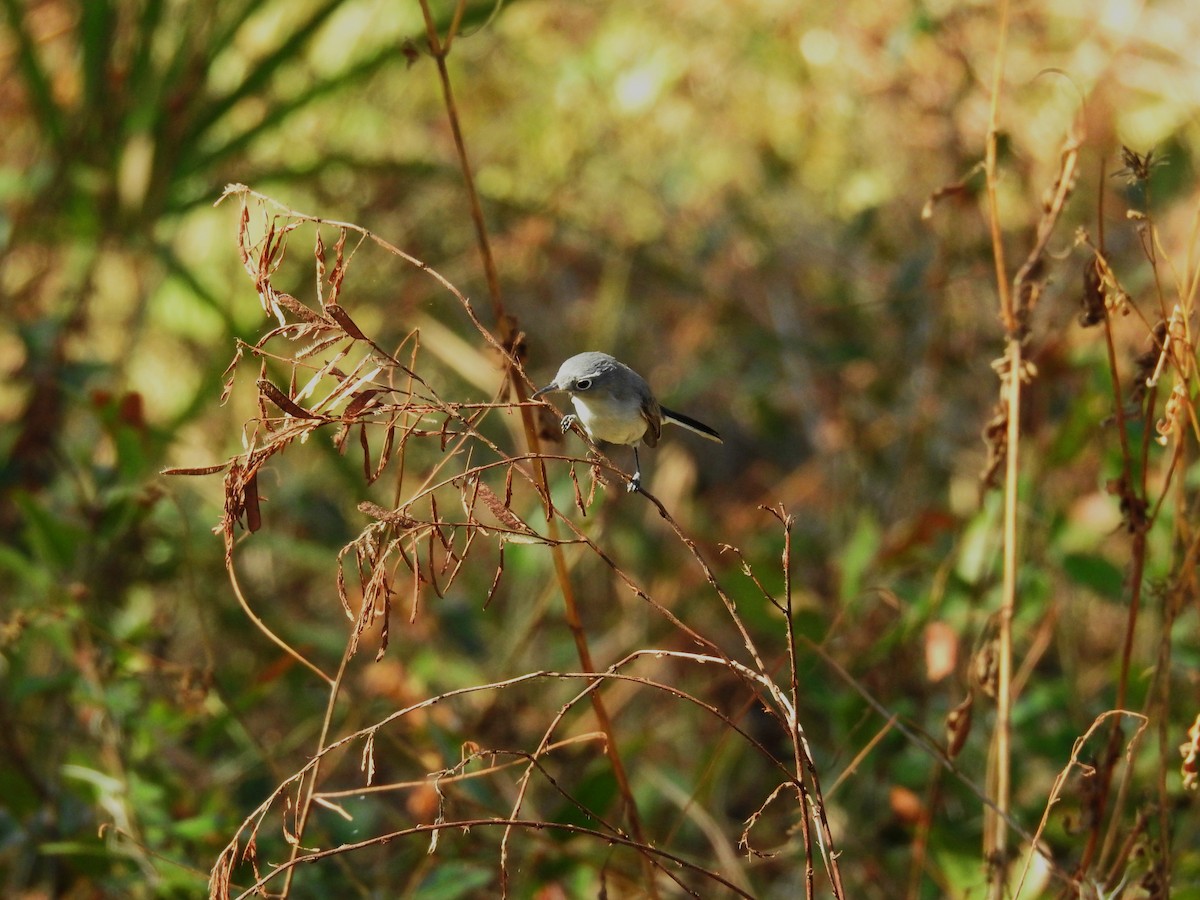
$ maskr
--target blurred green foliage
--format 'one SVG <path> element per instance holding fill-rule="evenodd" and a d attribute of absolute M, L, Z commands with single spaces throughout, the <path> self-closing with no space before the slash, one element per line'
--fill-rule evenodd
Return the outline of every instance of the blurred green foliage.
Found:
<path fill-rule="evenodd" d="M 994 9 L 970 4 L 635 2 L 468 2 L 448 61 L 509 309 L 523 331 L 535 380 L 578 349 L 609 349 L 643 372 L 667 401 L 719 427 L 727 441 L 719 450 L 678 439 L 655 454 L 650 485 L 700 543 L 752 632 L 782 661 L 781 620 L 720 544 L 737 545 L 769 592 L 782 591 L 781 534 L 759 503 L 791 511 L 798 628 L 901 721 L 939 741 L 999 592 L 998 499 L 978 491 L 1002 342 L 980 178 L 996 32 Z M 236 337 L 254 341 L 268 326 L 238 257 L 233 204 L 210 208 L 227 182 L 244 182 L 299 210 L 362 224 L 440 270 L 486 313 L 486 286 L 419 6 L 370 0 L 249 0 L 240 4 L 153 0 L 1 0 L 0 201 L 0 597 L 0 883 L 10 896 L 197 896 L 233 830 L 314 749 L 322 724 L 325 689 L 251 628 L 232 594 L 213 527 L 222 512 L 219 479 L 161 479 L 164 465 L 210 465 L 238 452 L 255 400 L 243 373 L 227 406 L 217 404 Z M 1097 12 L 1027 9 L 1012 22 L 1002 108 L 1000 210 L 1010 260 L 1024 257 L 1072 121 L 1086 129 L 1082 171 L 1031 328 L 1030 355 L 1038 367 L 1024 413 L 1019 659 L 1030 665 L 1016 707 L 1017 819 L 1031 831 L 1076 740 L 1111 704 L 1128 603 L 1131 545 L 1111 483 L 1122 473 L 1104 336 L 1076 325 L 1084 255 L 1071 247 L 1075 227 L 1100 241 L 1145 316 L 1114 317 L 1115 351 L 1125 388 L 1163 296 L 1193 299 L 1198 89 L 1193 52 L 1178 42 L 1200 15 L 1186 0 L 1145 7 L 1113 2 Z M 982 883 L 978 797 L 869 705 L 815 654 L 804 659 L 801 715 L 825 786 L 856 764 L 828 801 L 851 896 L 962 896 Z M 415 614 L 397 600 L 388 656 L 353 660 L 333 726 L 344 734 L 432 694 L 536 670 L 578 667 L 544 552 L 509 544 L 498 597 L 482 611 L 496 559 Z M 364 489 L 358 459 L 314 440 L 262 477 L 267 528 L 239 544 L 235 565 L 253 605 L 290 644 L 335 670 L 348 632 L 334 586 L 336 552 L 365 525 L 358 501 L 390 502 L 395 483 Z M 651 831 L 677 852 L 724 872 L 741 828 L 778 781 L 714 720 L 654 694 L 627 693 L 617 719 Z M 1195 598 L 1191 573 L 1179 571 L 1197 479 L 1192 435 L 1151 532 L 1134 671 L 1160 666 L 1162 704 L 1136 760 L 1136 812 L 1152 804 L 1160 777 L 1176 810 L 1195 802 L 1180 787 L 1175 752 L 1194 716 Z M 387 347 L 415 329 L 444 396 L 482 402 L 499 370 L 473 339 L 461 310 L 433 283 L 367 246 L 354 264 L 344 304 Z M 494 891 L 498 836 L 480 827 L 428 855 L 420 837 L 333 858 L 298 875 L 297 895 L 485 896 Z M 380 737 L 380 782 L 456 765 L 464 742 L 506 748 L 538 735 L 575 685 L 468 695 Z M 730 627 L 685 552 L 650 512 L 608 490 L 583 525 L 654 597 L 706 634 Z M 575 555 L 573 573 L 601 665 L 680 638 L 593 558 Z M 628 889 L 637 861 L 572 836 L 522 835 L 519 896 L 594 895 L 604 877 Z M 755 896 L 795 896 L 801 856 L 793 811 L 776 805 L 756 828 L 757 845 L 782 853 L 735 869 Z M 346 798 L 350 819 L 322 814 L 311 839 L 332 846 L 432 820 L 437 805 L 418 791 L 405 804 Z M 588 810 L 611 814 L 617 795 L 602 754 L 586 743 L 556 773 Z M 680 667 L 670 681 L 718 706 L 762 740 L 778 739 L 728 680 Z M 1085 789 L 1074 779 L 1045 836 L 1065 871 L 1076 862 Z M 478 780 L 456 790 L 458 815 L 503 815 L 512 787 Z M 1178 889 L 1198 883 L 1194 816 L 1178 815 L 1170 835 Z M 983 784 L 991 710 L 982 700 L 958 769 Z M 1148 183 L 1115 179 L 1122 144 L 1163 153 Z M 930 678 L 928 625 L 946 622 L 956 635 L 950 676 Z M 588 818 L 556 793 L 532 797 L 533 813 L 560 823 Z M 299 241 L 281 278 L 310 298 L 313 262 Z M 290 851 L 275 820 L 259 836 L 258 859 L 280 861 Z M 1171 467 L 1170 452 L 1150 443 L 1145 463 L 1156 491 Z M 1129 212 L 1152 215 L 1161 241 L 1147 260 L 1146 232 Z M 920 211 L 935 190 L 958 182 L 925 221 Z M 910 794 L 932 809 L 926 821 L 902 801 Z M 1129 702 L 1158 702 L 1139 680 Z M 443 34 L 455 8 L 433 4 Z"/>

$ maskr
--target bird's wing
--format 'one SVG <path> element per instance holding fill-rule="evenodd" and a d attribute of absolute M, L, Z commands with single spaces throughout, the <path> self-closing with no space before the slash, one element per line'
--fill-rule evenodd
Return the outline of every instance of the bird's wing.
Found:
<path fill-rule="evenodd" d="M 661 435 L 662 427 L 662 418 L 660 406 L 656 399 L 651 396 L 643 400 L 640 413 L 647 423 L 647 427 L 641 441 L 651 448 L 656 446 Z"/>

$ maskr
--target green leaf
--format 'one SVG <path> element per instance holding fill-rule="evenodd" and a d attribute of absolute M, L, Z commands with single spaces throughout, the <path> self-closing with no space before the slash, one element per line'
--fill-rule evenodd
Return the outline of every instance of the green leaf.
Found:
<path fill-rule="evenodd" d="M 1110 600 L 1120 600 L 1124 594 L 1124 575 L 1118 567 L 1105 558 L 1096 554 L 1080 553 L 1072 553 L 1065 556 L 1062 563 L 1064 573 L 1074 582 L 1091 590 L 1100 596 Z"/>
<path fill-rule="evenodd" d="M 583 809 L 573 803 L 564 803 L 552 817 L 552 821 L 562 824 L 570 824 L 591 828 L 597 826 L 597 819 L 583 810 L 594 810 L 599 815 L 603 815 L 618 801 L 618 791 L 616 781 L 610 768 L 597 770 L 585 777 L 579 785 L 571 793 Z"/>
<path fill-rule="evenodd" d="M 86 108 L 95 125 L 102 124 L 112 113 L 111 106 L 115 100 L 109 96 L 109 62 L 114 40 L 114 17 L 112 8 L 108 0 L 88 0 L 80 4 L 79 39 L 82 52 L 82 68 L 84 99 Z"/>
<path fill-rule="evenodd" d="M 26 527 L 26 537 L 38 557 L 60 570 L 70 569 L 74 564 L 80 547 L 88 537 L 84 530 L 54 515 L 33 497 L 26 493 L 14 493 L 14 501 L 22 513 Z"/>
<path fill-rule="evenodd" d="M 417 900 L 456 900 L 461 897 L 478 896 L 481 889 L 492 883 L 495 875 L 490 871 L 480 867 L 451 862 L 447 862 L 434 869 L 415 890 L 413 897 Z"/>
<path fill-rule="evenodd" d="M 840 554 L 840 567 L 842 575 L 841 594 L 843 600 L 850 601 L 859 596 L 863 589 L 863 581 L 878 551 L 880 539 L 880 530 L 878 524 L 868 517 L 864 515 L 859 517 L 854 532 Z"/>
<path fill-rule="evenodd" d="M 39 593 L 46 592 L 54 582 L 44 565 L 40 565 L 15 548 L 6 544 L 0 544 L 0 572 L 9 573 L 10 577 L 4 579 L 11 587 L 14 579 Z"/>

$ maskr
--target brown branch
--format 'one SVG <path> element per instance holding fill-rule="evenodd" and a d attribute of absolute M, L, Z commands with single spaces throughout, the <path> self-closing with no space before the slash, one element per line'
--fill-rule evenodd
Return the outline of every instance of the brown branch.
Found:
<path fill-rule="evenodd" d="M 452 27 L 444 45 L 438 34 L 428 0 L 420 0 L 430 50 L 437 67 L 448 118 L 454 139 L 492 304 L 493 315 L 500 332 L 500 342 L 505 351 L 504 358 L 509 366 L 506 377 L 516 396 L 528 445 L 535 454 L 541 449 L 533 414 L 526 405 L 525 379 L 514 361 L 523 351 L 515 319 L 507 314 L 504 306 L 496 267 L 471 165 L 468 156 L 446 61 L 453 35 L 461 19 L 464 0 L 459 0 Z M 640 845 L 645 843 L 644 829 L 610 716 L 599 694 L 592 693 L 592 703 L 599 726 L 608 738 L 607 752 L 618 788 L 623 799 L 634 838 Z M 563 594 L 566 621 L 574 640 L 581 664 L 586 670 L 597 671 L 578 613 L 565 559 L 557 546 L 551 546 L 554 568 Z M 553 536 L 555 527 L 552 503 L 544 466 L 539 459 L 534 463 L 537 481 L 542 489 L 549 528 Z M 646 861 L 647 888 L 652 898 L 657 897 L 657 889 L 649 867 L 649 857 L 643 857 Z"/>

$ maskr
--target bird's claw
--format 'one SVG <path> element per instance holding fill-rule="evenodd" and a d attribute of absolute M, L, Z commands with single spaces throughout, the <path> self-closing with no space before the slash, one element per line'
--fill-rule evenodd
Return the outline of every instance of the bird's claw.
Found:
<path fill-rule="evenodd" d="M 627 493 L 640 492 L 641 490 L 641 474 L 639 470 L 631 478 L 627 485 Z"/>
<path fill-rule="evenodd" d="M 576 423 L 577 419 L 576 415 L 572 414 L 568 414 L 563 417 L 560 424 L 561 430 L 564 434 L 571 429 L 572 426 Z"/>

